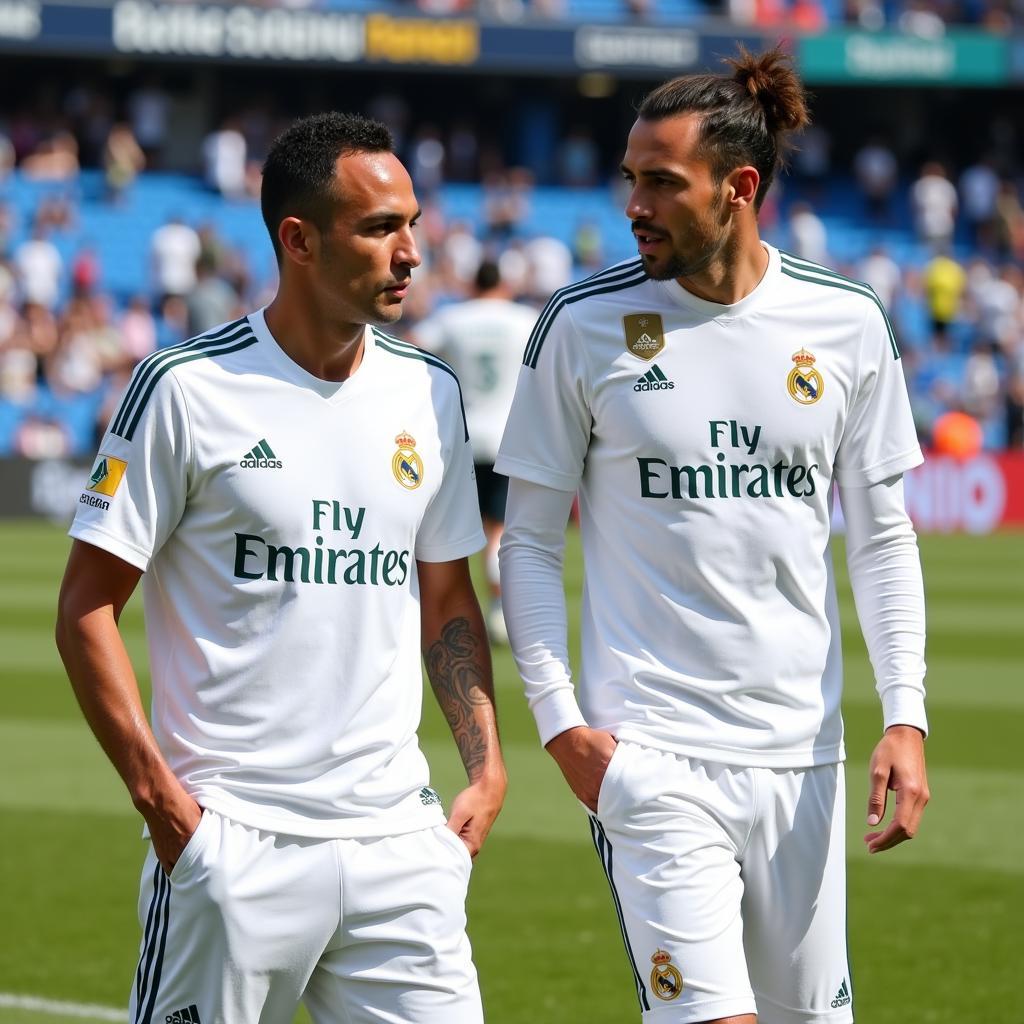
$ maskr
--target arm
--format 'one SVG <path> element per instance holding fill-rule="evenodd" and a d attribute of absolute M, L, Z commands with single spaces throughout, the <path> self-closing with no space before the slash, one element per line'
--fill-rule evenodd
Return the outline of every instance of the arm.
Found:
<path fill-rule="evenodd" d="M 927 722 L 924 706 L 924 661 L 925 617 L 922 575 L 915 533 L 904 508 L 902 476 L 897 476 L 863 487 L 842 487 L 842 503 L 847 525 L 847 561 L 857 609 L 882 702 L 884 734 L 873 753 L 870 767 L 869 826 L 879 825 L 886 811 L 887 790 L 895 791 L 895 810 L 890 824 L 881 831 L 867 833 L 865 840 L 871 853 L 885 851 L 915 835 L 929 797 L 924 751 Z"/>
<path fill-rule="evenodd" d="M 568 658 L 566 606 L 562 575 L 565 530 L 574 494 L 514 478 L 510 480 L 505 527 L 500 552 L 503 603 L 512 649 L 543 744 L 558 764 L 574 794 L 591 810 L 596 810 L 598 791 L 616 742 L 608 731 L 589 729 L 575 698 Z"/>
<path fill-rule="evenodd" d="M 508 783 L 499 742 L 490 654 L 483 620 L 469 574 L 467 558 L 444 562 L 417 561 L 421 607 L 422 645 L 428 677 L 437 700 L 453 734 L 470 783 L 453 801 L 448 825 L 465 842 L 473 857 L 478 853 L 501 808 Z"/>
<path fill-rule="evenodd" d="M 125 784 L 134 804 L 147 822 L 155 851 L 168 874 L 200 821 L 201 809 L 182 787 L 163 758 L 142 707 L 137 681 L 118 627 L 119 616 L 141 577 L 141 570 L 114 555 L 83 541 L 74 541 L 59 596 L 56 642 L 74 691 L 89 726 Z"/>

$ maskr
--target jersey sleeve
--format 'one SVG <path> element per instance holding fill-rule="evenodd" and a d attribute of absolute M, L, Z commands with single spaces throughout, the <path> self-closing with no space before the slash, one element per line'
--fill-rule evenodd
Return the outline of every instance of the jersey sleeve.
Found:
<path fill-rule="evenodd" d="M 417 534 L 415 556 L 418 560 L 430 562 L 450 561 L 479 551 L 485 544 L 478 502 L 472 448 L 468 437 L 459 387 L 457 383 L 449 390 L 450 398 L 439 419 L 442 432 L 442 455 L 444 464 L 441 483 L 426 509 Z"/>
<path fill-rule="evenodd" d="M 145 361 L 137 369 L 103 439 L 91 473 L 80 496 L 78 509 L 68 534 L 103 549 L 144 571 L 180 521 L 184 509 L 188 484 L 192 445 L 184 399 L 173 373 L 162 373 L 153 387 Z"/>
<path fill-rule="evenodd" d="M 496 472 L 562 491 L 576 491 L 582 475 L 591 433 L 590 382 L 582 344 L 568 310 L 564 307 L 548 320 L 549 310 L 543 312 L 528 343 L 513 402 L 495 465 Z"/>
<path fill-rule="evenodd" d="M 836 457 L 835 476 L 841 486 L 867 487 L 921 464 L 923 457 L 918 441 L 900 357 L 887 320 L 881 310 L 871 306 L 861 341 L 860 368 L 856 391 Z"/>

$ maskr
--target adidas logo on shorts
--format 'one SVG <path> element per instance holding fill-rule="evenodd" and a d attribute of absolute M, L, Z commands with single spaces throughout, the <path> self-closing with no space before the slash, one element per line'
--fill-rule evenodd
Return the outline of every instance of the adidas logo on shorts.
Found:
<path fill-rule="evenodd" d="M 193 1004 L 188 1007 L 174 1012 L 165 1017 L 165 1024 L 201 1024 L 199 1013 L 196 1005 Z"/>
<path fill-rule="evenodd" d="M 838 1008 L 849 1005 L 851 1001 L 847 980 L 844 978 L 836 996 L 831 1003 L 832 1008 Z"/>
<path fill-rule="evenodd" d="M 633 386 L 633 390 L 639 392 L 645 392 L 657 390 L 665 390 L 674 389 L 674 382 L 670 381 L 664 374 L 662 370 L 655 364 L 642 376 L 637 381 Z"/>

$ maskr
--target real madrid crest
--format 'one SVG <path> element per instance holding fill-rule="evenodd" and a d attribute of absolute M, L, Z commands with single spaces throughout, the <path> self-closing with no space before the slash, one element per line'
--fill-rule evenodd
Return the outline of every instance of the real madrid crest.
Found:
<path fill-rule="evenodd" d="M 420 456 L 415 449 L 415 440 L 408 432 L 404 431 L 394 438 L 398 449 L 392 458 L 392 468 L 396 481 L 405 488 L 411 490 L 418 488 L 423 481 L 423 464 Z"/>
<path fill-rule="evenodd" d="M 820 400 L 825 385 L 820 371 L 814 367 L 815 357 L 802 347 L 799 352 L 793 354 L 791 358 L 796 365 L 790 372 L 787 379 L 787 389 L 792 398 L 802 405 L 811 405 Z"/>
<path fill-rule="evenodd" d="M 656 997 L 664 1001 L 671 1001 L 677 998 L 683 991 L 683 980 L 679 971 L 672 962 L 670 954 L 663 950 L 659 949 L 651 956 L 651 960 L 654 965 L 650 977 L 651 987 Z"/>
<path fill-rule="evenodd" d="M 651 360 L 666 347 L 662 317 L 655 313 L 639 313 L 623 316 L 626 349 L 634 355 L 646 360 Z"/>

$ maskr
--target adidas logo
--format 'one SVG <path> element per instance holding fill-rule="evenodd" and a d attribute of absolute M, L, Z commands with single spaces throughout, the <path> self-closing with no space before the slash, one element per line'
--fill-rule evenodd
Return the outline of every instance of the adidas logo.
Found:
<path fill-rule="evenodd" d="M 674 389 L 674 382 L 668 380 L 660 368 L 655 364 L 642 376 L 637 381 L 633 386 L 633 390 L 639 392 Z"/>
<path fill-rule="evenodd" d="M 197 1006 L 193 1004 L 188 1007 L 174 1012 L 165 1017 L 165 1024 L 201 1024 Z"/>
<path fill-rule="evenodd" d="M 253 469 L 260 468 L 278 469 L 283 468 L 283 464 L 276 456 L 265 439 L 261 439 L 253 449 L 245 454 L 239 464 L 243 468 Z"/>
<path fill-rule="evenodd" d="M 844 978 L 836 996 L 831 1003 L 832 1008 L 839 1008 L 850 1004 L 851 1000 L 847 980 Z"/>

